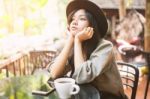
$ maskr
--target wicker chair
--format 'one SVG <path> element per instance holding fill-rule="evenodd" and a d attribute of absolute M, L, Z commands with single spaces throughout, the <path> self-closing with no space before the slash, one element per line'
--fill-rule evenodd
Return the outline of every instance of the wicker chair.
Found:
<path fill-rule="evenodd" d="M 136 99 L 136 94 L 138 85 L 139 77 L 139 69 L 135 66 L 131 64 L 123 62 L 117 62 L 117 65 L 121 76 L 124 88 L 128 88 L 130 90 L 131 88 L 131 93 L 127 96 L 130 96 L 129 99 Z"/>

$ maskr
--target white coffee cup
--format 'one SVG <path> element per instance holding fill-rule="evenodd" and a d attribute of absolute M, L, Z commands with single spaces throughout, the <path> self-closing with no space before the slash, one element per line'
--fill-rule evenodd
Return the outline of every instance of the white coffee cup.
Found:
<path fill-rule="evenodd" d="M 59 78 L 55 80 L 54 81 L 54 85 L 56 89 L 56 93 L 57 92 L 60 99 L 68 99 L 72 96 L 71 95 L 77 94 L 80 90 L 79 86 L 76 84 L 75 85 L 75 80 L 71 78 Z"/>

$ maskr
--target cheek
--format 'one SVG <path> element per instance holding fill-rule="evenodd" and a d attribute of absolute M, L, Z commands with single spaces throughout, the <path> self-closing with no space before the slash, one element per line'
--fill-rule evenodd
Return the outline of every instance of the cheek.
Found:
<path fill-rule="evenodd" d="M 89 27 L 87 26 L 80 26 L 80 28 L 78 28 L 78 32 L 82 31 L 84 28 Z"/>
<path fill-rule="evenodd" d="M 89 23 L 87 22 L 83 22 L 82 24 L 82 21 L 80 25 L 79 23 L 80 27 L 79 25 L 80 29 L 81 30 L 82 30 L 87 27 L 89 27 Z"/>
<path fill-rule="evenodd" d="M 78 32 L 82 31 L 85 27 L 80 27 L 79 29 L 78 27 Z"/>

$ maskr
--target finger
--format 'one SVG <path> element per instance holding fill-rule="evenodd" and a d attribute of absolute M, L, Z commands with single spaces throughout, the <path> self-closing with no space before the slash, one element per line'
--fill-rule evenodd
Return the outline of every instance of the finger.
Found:
<path fill-rule="evenodd" d="M 85 32 L 84 32 L 88 37 L 90 34 L 90 29 L 92 28 L 88 27 L 87 27 Z"/>
<path fill-rule="evenodd" d="M 91 34 L 93 30 L 94 29 L 90 27 L 88 31 L 88 35 L 92 35 Z"/>
<path fill-rule="evenodd" d="M 84 28 L 83 31 L 83 33 L 87 32 L 87 28 Z"/>
<path fill-rule="evenodd" d="M 88 27 L 87 30 L 87 32 L 90 32 L 91 28 L 92 27 Z"/>
<path fill-rule="evenodd" d="M 91 28 L 90 27 L 89 32 L 92 32 L 93 30 L 93 28 Z"/>
<path fill-rule="evenodd" d="M 86 27 L 83 29 L 86 30 L 88 28 Z"/>
<path fill-rule="evenodd" d="M 93 28 L 91 28 L 89 32 L 89 37 L 91 38 L 92 37 L 94 33 Z"/>
<path fill-rule="evenodd" d="M 87 33 L 90 29 L 91 28 L 87 27 L 85 28 L 86 32 Z"/>

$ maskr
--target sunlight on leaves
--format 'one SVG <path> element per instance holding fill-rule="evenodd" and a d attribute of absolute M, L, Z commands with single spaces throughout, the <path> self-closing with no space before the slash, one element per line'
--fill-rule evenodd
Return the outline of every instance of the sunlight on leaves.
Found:
<path fill-rule="evenodd" d="M 49 1 L 47 0 L 32 0 L 32 2 L 36 4 L 40 7 L 42 7 Z"/>

